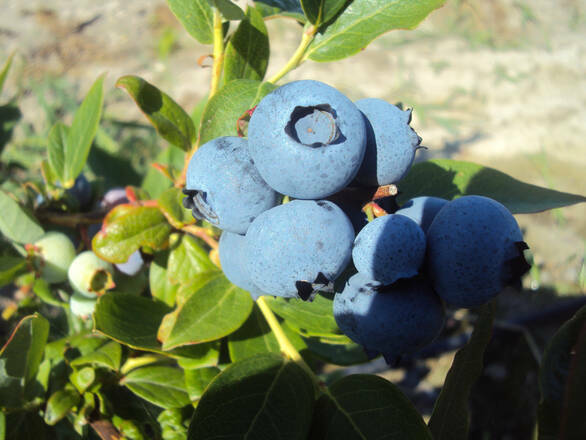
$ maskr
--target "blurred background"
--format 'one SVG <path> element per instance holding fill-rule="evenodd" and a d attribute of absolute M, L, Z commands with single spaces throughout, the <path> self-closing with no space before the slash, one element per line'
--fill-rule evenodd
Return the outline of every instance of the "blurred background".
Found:
<path fill-rule="evenodd" d="M 413 126 L 428 149 L 418 152 L 418 160 L 442 157 L 472 161 L 504 171 L 522 181 L 562 191 L 586 195 L 586 3 L 577 0 L 448 0 L 443 8 L 435 12 L 414 31 L 397 31 L 384 35 L 359 54 L 346 60 L 324 64 L 308 61 L 284 80 L 318 79 L 338 88 L 354 100 L 373 96 L 414 108 Z M 105 113 L 92 155 L 116 155 L 127 159 L 124 171 L 93 168 L 93 173 L 105 175 L 112 185 L 137 184 L 165 142 L 158 138 L 129 98 L 112 85 L 123 74 L 136 74 L 157 85 L 190 111 L 209 90 L 210 47 L 200 45 L 183 30 L 163 0 L 78 0 L 0 1 L 0 64 L 15 50 L 16 54 L 2 97 L 2 102 L 17 94 L 19 111 L 14 111 L 0 129 L 2 176 L 11 175 L 12 185 L 37 170 L 45 151 L 45 138 L 53 122 L 71 113 L 100 72 L 107 72 Z M 507 292 L 500 300 L 499 325 L 487 356 L 485 372 L 478 386 L 471 438 L 531 438 L 538 395 L 536 371 L 539 355 L 552 333 L 584 297 L 586 286 L 586 204 L 536 214 L 516 216 L 533 251 L 534 265 L 521 293 Z M 404 386 L 423 412 L 429 412 L 454 354 L 450 352 L 424 361 L 412 369 L 383 373 Z M 272 47 L 268 77 L 284 64 L 299 43 L 300 27 L 294 20 L 268 20 Z"/>

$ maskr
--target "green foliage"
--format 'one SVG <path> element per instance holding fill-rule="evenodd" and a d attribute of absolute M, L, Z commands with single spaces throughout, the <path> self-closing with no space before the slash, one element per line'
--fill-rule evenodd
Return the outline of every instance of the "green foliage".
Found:
<path fill-rule="evenodd" d="M 264 296 L 255 303 L 249 293 L 233 285 L 219 269 L 218 242 L 220 232 L 205 221 L 196 220 L 183 206 L 186 165 L 196 148 L 219 136 L 242 136 L 253 108 L 285 75 L 309 60 L 324 62 L 342 59 L 360 51 L 381 34 L 396 29 L 412 29 L 445 1 L 257 0 L 244 11 L 230 0 L 167 0 L 169 7 L 189 34 L 201 44 L 213 44 L 212 89 L 189 113 L 169 96 L 137 75 L 120 77 L 115 85 L 125 90 L 152 126 L 102 117 L 104 74 L 98 77 L 80 104 L 64 93 L 64 83 L 55 79 L 56 103 L 48 103 L 43 84 L 34 89 L 49 125 L 32 137 L 43 157 L 33 157 L 10 142 L 22 115 L 16 97 L 0 108 L 0 155 L 11 149 L 0 164 L 0 286 L 10 297 L 2 314 L 6 341 L 0 353 L 0 438 L 127 438 L 131 439 L 274 438 L 284 439 L 467 438 L 469 421 L 468 399 L 482 368 L 483 353 L 492 333 L 493 309 L 487 306 L 480 314 L 470 341 L 456 355 L 427 427 L 409 399 L 393 383 L 374 375 L 347 375 L 343 370 L 325 374 L 324 364 L 351 366 L 369 361 L 369 355 L 340 331 L 332 314 L 333 293 L 320 293 L 310 302 Z M 421 195 L 451 198 L 476 193 L 497 199 L 515 213 L 532 213 L 584 202 L 586 197 L 523 183 L 499 171 L 471 163 L 444 159 L 418 163 L 398 185 L 397 203 Z M 560 329 L 546 350 L 540 377 L 542 397 L 539 413 L 539 438 L 584 438 L 583 422 L 586 362 L 585 309 Z M 134 275 L 114 274 L 115 287 L 99 296 L 92 316 L 76 317 L 69 308 L 75 289 L 67 282 L 49 284 L 33 266 L 31 245 L 47 231 L 65 232 L 76 244 L 76 254 L 90 250 L 104 260 L 121 265 L 139 250 L 142 261 Z M 269 63 L 269 38 L 265 19 L 292 18 L 299 22 L 300 45 L 274 77 L 265 78 Z M 89 201 L 85 207 L 70 190 L 79 175 L 89 180 Z M 102 196 L 117 185 L 127 200 L 108 201 Z M 0 93 L 14 61 L 11 55 L 0 70 Z M 163 149 L 155 139 L 155 132 L 168 143 Z M 74 115 L 70 126 L 63 122 L 62 115 Z M 22 169 L 11 171 L 13 157 Z"/>

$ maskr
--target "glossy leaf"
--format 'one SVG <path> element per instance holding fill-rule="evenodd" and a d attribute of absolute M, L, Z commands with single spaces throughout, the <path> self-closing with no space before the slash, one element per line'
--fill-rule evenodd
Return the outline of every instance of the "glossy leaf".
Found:
<path fill-rule="evenodd" d="M 164 191 L 172 186 L 173 182 L 153 167 L 149 167 L 146 175 L 141 185 L 142 188 L 147 191 L 151 198 L 158 198 Z M 159 153 L 154 160 L 155 163 L 167 166 L 177 173 L 178 173 L 183 169 L 185 154 L 181 149 L 170 145 Z"/>
<path fill-rule="evenodd" d="M 216 367 L 205 367 L 203 368 L 189 369 L 185 371 L 186 388 L 191 401 L 194 402 L 198 401 L 203 394 L 206 387 L 208 386 L 212 379 L 218 375 L 221 371 Z"/>
<path fill-rule="evenodd" d="M 257 354 L 268 353 L 266 352 L 280 353 L 280 348 L 276 338 L 267 323 L 259 309 L 255 304 L 251 313 L 248 318 L 242 326 L 228 337 L 228 347 L 231 360 L 235 362 Z"/>
<path fill-rule="evenodd" d="M 570 205 L 586 201 L 586 197 L 579 195 L 561 192 L 521 182 L 497 170 L 470 162 L 458 161 L 446 159 L 435 159 L 414 165 L 408 175 L 398 183 L 399 191 L 398 202 L 402 204 L 411 198 L 424 195 L 440 197 L 450 199 L 465 195 L 482 195 L 495 199 L 504 205 L 514 214 L 538 212 Z"/>
<path fill-rule="evenodd" d="M 223 17 L 227 20 L 240 20 L 245 17 L 244 13 L 241 8 L 230 0 L 208 0 L 218 9 Z"/>
<path fill-rule="evenodd" d="M 70 376 L 70 380 L 80 394 L 83 394 L 94 382 L 96 378 L 95 370 L 90 367 L 85 367 L 78 370 L 74 370 Z"/>
<path fill-rule="evenodd" d="M 21 257 L 7 256 L 0 256 L 0 287 L 6 285 L 10 283 L 25 269 L 27 264 L 25 259 Z"/>
<path fill-rule="evenodd" d="M 213 41 L 213 12 L 208 0 L 166 0 L 170 8 L 173 13 L 182 24 L 189 34 L 198 41 L 203 44 L 211 44 Z"/>
<path fill-rule="evenodd" d="M 469 419 L 469 395 L 474 384 L 482 372 L 484 352 L 491 338 L 494 315 L 494 304 L 490 303 L 480 308 L 480 314 L 468 343 L 456 353 L 451 367 L 447 375 L 441 392 L 435 403 L 434 409 L 428 424 L 435 440 L 449 439 L 451 440 L 468 439 Z"/>
<path fill-rule="evenodd" d="M 182 201 L 185 196 L 179 188 L 171 187 L 164 191 L 158 198 L 157 202 L 160 209 L 167 219 L 168 221 L 174 228 L 179 229 L 186 225 L 193 224 L 195 220 L 190 210 L 183 208 Z"/>
<path fill-rule="evenodd" d="M 213 264 L 209 257 L 207 252 L 203 249 L 198 240 L 191 236 L 186 234 L 181 234 L 177 242 L 172 245 L 169 256 L 167 270 L 168 279 L 173 283 L 188 284 L 192 282 L 197 274 L 207 272 L 217 272 L 218 268 Z"/>
<path fill-rule="evenodd" d="M 110 341 L 100 347 L 95 351 L 79 357 L 73 360 L 70 364 L 74 367 L 85 365 L 92 365 L 98 367 L 104 367 L 114 371 L 118 371 L 120 367 L 122 359 L 122 349 L 121 345 L 114 341 Z"/>
<path fill-rule="evenodd" d="M 195 140 L 195 128 L 190 117 L 173 99 L 150 83 L 139 77 L 135 76 L 125 76 L 118 79 L 116 86 L 125 89 L 137 104 L 140 109 L 153 125 L 162 138 L 174 145 L 186 151 L 190 150 Z"/>
<path fill-rule="evenodd" d="M 269 43 L 268 32 L 261 14 L 257 9 L 248 7 L 246 14 L 246 18 L 241 21 L 238 27 L 230 39 L 225 52 L 224 79 L 226 83 L 236 79 L 249 79 L 261 81 L 264 77 L 267 69 L 269 57 Z"/>
<path fill-rule="evenodd" d="M 96 134 L 101 116 L 103 101 L 103 85 L 104 75 L 100 75 L 93 85 L 75 114 L 71 126 L 67 132 L 67 141 L 65 145 L 62 183 L 67 188 L 72 187 L 76 178 L 81 172 L 86 163 L 93 140 Z M 50 155 L 49 160 L 51 164 Z"/>
<path fill-rule="evenodd" d="M 318 26 L 331 20 L 342 8 L 347 2 L 347 0 L 301 0 L 301 5 L 306 16 L 311 23 Z"/>
<path fill-rule="evenodd" d="M 321 62 L 339 60 L 358 53 L 377 37 L 389 31 L 397 29 L 413 29 L 433 10 L 443 5 L 446 0 L 423 0 L 415 2 L 410 0 L 353 0 L 332 24 L 320 30 L 309 47 L 306 56 L 315 61 Z"/>
<path fill-rule="evenodd" d="M 159 334 L 159 339 L 163 341 L 163 349 L 168 350 L 185 345 L 189 345 L 219 339 L 231 333 L 240 327 L 246 320 L 252 310 L 252 299 L 248 293 L 230 283 L 221 271 L 195 275 L 191 284 L 183 287 L 184 293 L 179 295 L 184 297 L 178 304 L 177 309 L 164 317 Z"/>
<path fill-rule="evenodd" d="M 5 192 L 0 190 L 0 211 L 3 215 L 0 215 L 0 232 L 8 239 L 23 244 L 32 243 L 38 239 L 44 234 L 44 230 L 34 217 L 15 200 Z"/>
<path fill-rule="evenodd" d="M 258 81 L 248 79 L 232 80 L 223 87 L 207 102 L 203 114 L 199 134 L 199 145 L 221 136 L 237 136 L 237 121 L 246 111 L 252 108 L 267 94 L 274 90 L 275 86 L 270 83 L 262 83 Z"/>
<path fill-rule="evenodd" d="M 213 380 L 200 400 L 192 419 L 188 434 L 188 440 L 211 438 L 265 438 L 285 440 L 306 438 L 311 421 L 314 402 L 314 390 L 312 380 L 300 366 L 272 353 L 254 357 L 232 364 Z"/>
<path fill-rule="evenodd" d="M 169 253 L 166 251 L 157 253 L 149 268 L 149 284 L 152 296 L 170 307 L 174 305 L 177 292 L 180 286 L 179 284 L 171 282 L 168 277 L 167 265 Z"/>
<path fill-rule="evenodd" d="M 266 297 L 266 300 L 271 309 L 285 320 L 289 326 L 297 331 L 303 336 L 322 336 L 347 339 L 341 332 L 338 327 L 333 316 L 332 309 L 332 300 L 319 293 L 311 303 L 303 301 L 299 299 L 287 299 L 271 297 Z"/>
<path fill-rule="evenodd" d="M 177 349 L 177 351 L 185 350 L 189 350 L 191 356 L 190 358 L 184 357 L 178 357 L 177 359 L 179 366 L 186 370 L 204 368 L 204 367 L 217 366 L 219 362 L 220 350 L 222 341 L 220 340 L 194 345 L 184 348 Z"/>
<path fill-rule="evenodd" d="M 163 351 L 161 345 L 156 336 L 159 327 L 164 316 L 171 311 L 169 307 L 159 302 L 155 302 L 150 299 L 132 294 L 118 293 L 107 293 L 98 299 L 93 317 L 95 330 L 110 338 L 131 348 L 163 354 L 174 357 L 180 357 L 198 359 L 203 356 L 208 356 L 208 346 L 183 347 L 170 351 Z"/>
<path fill-rule="evenodd" d="M 572 394 L 585 392 L 582 386 L 570 385 L 570 378 L 574 381 L 583 377 L 583 371 L 579 371 L 580 365 L 578 365 L 584 355 L 584 346 L 579 344 L 586 327 L 586 306 L 580 309 L 572 318 L 562 325 L 549 342 L 545 350 L 540 370 L 539 381 L 541 396 L 538 413 L 539 440 L 555 440 L 562 439 L 563 411 L 566 417 L 573 416 L 574 412 L 569 412 L 570 408 L 562 409 L 565 402 L 573 409 L 583 401 L 583 393 L 574 401 L 569 400 Z M 580 429 L 579 425 L 572 428 L 578 433 Z M 583 363 L 580 368 L 585 368 Z M 583 423 L 583 412 L 581 416 Z"/>
<path fill-rule="evenodd" d="M 46 280 L 39 278 L 34 280 L 33 287 L 33 291 L 42 301 L 55 306 L 63 307 L 67 308 L 68 304 L 56 298 L 53 294 L 50 286 Z"/>
<path fill-rule="evenodd" d="M 123 263 L 127 261 L 131 254 L 144 245 L 154 250 L 164 248 L 167 244 L 171 228 L 165 217 L 158 208 L 142 206 L 131 206 L 120 205 L 111 211 L 104 221 L 103 227 L 95 236 L 92 241 L 93 251 L 102 258 L 113 263 Z"/>
<path fill-rule="evenodd" d="M 329 391 L 323 394 L 317 401 L 310 434 L 307 439 L 314 440 L 334 440 L 339 439 L 356 440 L 382 438 L 391 440 L 414 439 L 432 439 L 431 435 L 422 418 L 408 398 L 392 383 L 378 376 L 358 374 L 345 377 L 335 382 L 329 387 Z"/>
<path fill-rule="evenodd" d="M 185 388 L 185 380 L 183 371 L 178 368 L 163 366 L 149 366 L 133 370 L 119 382 L 124 385 L 140 397 L 154 404 L 163 408 L 178 408 L 186 405 L 190 403 L 189 397 Z"/>
<path fill-rule="evenodd" d="M 67 146 L 70 128 L 58 120 L 49 131 L 47 142 L 48 154 L 48 161 L 53 175 L 49 180 L 57 180 L 62 182 L 66 181 L 66 174 L 65 153 L 69 146 Z"/>
<path fill-rule="evenodd" d="M 51 395 L 47 402 L 44 419 L 48 425 L 54 425 L 65 417 L 81 400 L 81 395 L 74 389 L 69 387 L 57 391 Z"/>
<path fill-rule="evenodd" d="M 259 10 L 263 17 L 271 17 L 280 16 L 293 18 L 303 24 L 306 20 L 299 0 L 257 0 L 254 2 L 255 8 Z"/>

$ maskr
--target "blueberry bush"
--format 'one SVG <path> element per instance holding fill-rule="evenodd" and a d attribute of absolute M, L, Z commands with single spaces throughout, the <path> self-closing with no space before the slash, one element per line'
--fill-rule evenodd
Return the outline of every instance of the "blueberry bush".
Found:
<path fill-rule="evenodd" d="M 383 33 L 413 29 L 444 2 L 440 0 L 257 0 L 244 9 L 229 0 L 168 0 L 168 6 L 189 34 L 214 52 L 209 93 L 195 108 L 187 111 L 154 85 L 133 74 L 119 78 L 115 85 L 128 94 L 167 144 L 137 185 L 129 176 L 126 186 L 110 185 L 96 170 L 111 168 L 124 180 L 124 163 L 106 155 L 100 168 L 87 162 L 100 127 L 104 95 L 104 75 L 98 76 L 67 124 L 59 119 L 46 134 L 40 175 L 22 178 L 3 162 L 0 177 L 0 281 L 3 291 L 20 295 L 3 312 L 3 345 L 0 352 L 0 439 L 347 439 L 468 439 L 471 392 L 483 366 L 483 354 L 492 334 L 497 295 L 508 286 L 518 287 L 529 268 L 527 244 L 513 214 L 529 214 L 584 202 L 585 197 L 530 185 L 491 168 L 455 160 L 414 161 L 422 139 L 411 126 L 411 111 L 373 96 L 354 103 L 331 85 L 316 81 L 284 82 L 285 75 L 307 62 L 332 62 L 354 55 Z M 586 308 L 580 309 L 552 338 L 541 361 L 538 438 L 586 439 L 583 421 L 586 361 Z M 443 349 L 458 349 L 430 416 L 425 418 L 397 385 L 375 374 L 345 374 L 343 369 L 381 357 L 392 367 L 409 366 L 418 358 L 433 356 Z M 299 24 L 299 47 L 273 77 L 265 78 L 270 54 L 265 19 L 294 20 Z M 2 148 L 9 141 L 20 114 L 17 96 L 0 106 Z M 458 344 L 450 345 L 460 309 L 466 309 L 475 329 Z M 0 73 L 0 92 L 13 62 L 9 57 Z"/>

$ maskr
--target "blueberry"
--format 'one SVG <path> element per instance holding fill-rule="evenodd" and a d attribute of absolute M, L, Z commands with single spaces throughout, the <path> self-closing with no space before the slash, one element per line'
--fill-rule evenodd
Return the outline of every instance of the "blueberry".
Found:
<path fill-rule="evenodd" d="M 235 285 L 249 292 L 254 300 L 265 294 L 251 281 L 249 273 L 245 269 L 246 254 L 245 253 L 245 245 L 246 241 L 245 236 L 224 231 L 221 236 L 219 242 L 219 256 L 222 269 L 226 277 Z"/>
<path fill-rule="evenodd" d="M 409 170 L 413 162 L 416 149 L 420 145 L 421 139 L 410 126 L 411 116 L 411 110 L 404 111 L 393 105 L 383 100 L 375 98 L 367 98 L 355 102 L 356 106 L 360 109 L 366 121 L 366 127 L 367 139 L 365 156 L 356 178 L 362 185 L 375 186 L 385 185 L 398 182 Z"/>
<path fill-rule="evenodd" d="M 184 206 L 192 210 L 194 216 L 198 219 L 205 219 L 215 226 L 227 231 L 240 234 L 244 234 L 254 218 L 264 211 L 276 205 L 281 197 L 261 178 L 248 152 L 247 140 L 236 137 L 220 137 L 209 142 L 200 147 L 191 158 L 187 171 L 185 192 L 187 196 L 184 201 Z"/>
<path fill-rule="evenodd" d="M 106 210 L 110 210 L 116 206 L 120 204 L 128 203 L 129 201 L 126 193 L 126 189 L 122 187 L 116 187 L 107 191 L 103 196 L 100 202 L 100 207 Z"/>
<path fill-rule="evenodd" d="M 446 317 L 443 304 L 426 279 L 419 277 L 399 281 L 386 287 L 359 273 L 349 279 L 342 293 L 335 294 L 333 306 L 334 317 L 341 331 L 354 341 L 362 345 L 368 352 L 381 353 L 389 363 L 402 355 L 412 353 L 432 342 L 442 329 Z"/>
<path fill-rule="evenodd" d="M 89 317 L 94 311 L 97 300 L 95 297 L 91 298 L 83 295 L 75 291 L 71 296 L 69 302 L 71 312 L 75 315 L 80 317 L 85 318 Z"/>
<path fill-rule="evenodd" d="M 502 204 L 489 198 L 481 196 L 465 196 L 447 203 L 435 217 L 427 233 L 428 245 L 428 269 L 437 293 L 449 304 L 455 307 L 473 307 L 485 303 L 494 297 L 507 285 L 517 283 L 529 267 L 523 257 L 523 250 L 528 247 L 523 241 L 522 234 L 513 216 Z"/>
<path fill-rule="evenodd" d="M 351 223 L 338 206 L 328 201 L 315 201 L 295 200 L 265 212 L 255 219 L 246 235 L 246 268 L 252 280 L 262 291 L 279 296 L 308 298 L 317 290 L 326 286 L 340 275 L 350 261 L 354 233 Z"/>
<path fill-rule="evenodd" d="M 422 228 L 424 232 L 427 232 L 435 216 L 446 203 L 448 203 L 448 200 L 436 197 L 423 196 L 414 198 L 408 201 L 398 210 L 394 213 L 409 217 L 413 220 Z"/>
<path fill-rule="evenodd" d="M 76 178 L 73 186 L 67 190 L 67 193 L 76 200 L 81 208 L 85 208 L 91 203 L 93 194 L 91 185 L 83 173 Z"/>
<path fill-rule="evenodd" d="M 366 137 L 364 120 L 359 110 L 349 99 L 332 87 L 317 81 L 303 80 L 289 83 L 277 89 L 265 97 L 256 108 L 251 118 L 248 129 L 250 153 L 260 173 L 269 185 L 279 192 L 300 199 L 320 199 L 339 191 L 350 183 L 358 171 L 364 155 Z"/>
<path fill-rule="evenodd" d="M 76 256 L 76 252 L 72 241 L 64 234 L 60 232 L 48 232 L 34 243 L 33 247 L 36 257 L 34 261 L 36 267 L 40 272 L 41 277 L 49 283 L 60 283 L 67 279 L 68 268 Z"/>
<path fill-rule="evenodd" d="M 407 217 L 393 214 L 373 219 L 357 235 L 352 253 L 353 262 L 359 273 L 384 284 L 390 284 L 401 278 L 407 278 L 416 275 L 425 258 L 426 241 L 424 232 L 414 221 Z"/>
<path fill-rule="evenodd" d="M 122 273 L 129 276 L 134 276 L 140 271 L 143 266 L 144 261 L 143 260 L 141 254 L 139 250 L 137 250 L 130 255 L 128 259 L 125 263 L 115 264 L 115 267 Z"/>
<path fill-rule="evenodd" d="M 112 279 L 114 272 L 112 264 L 101 259 L 92 251 L 88 250 L 81 253 L 75 258 L 69 267 L 68 274 L 69 282 L 74 291 L 86 297 L 93 298 L 104 293 L 107 290 L 114 287 Z"/>

